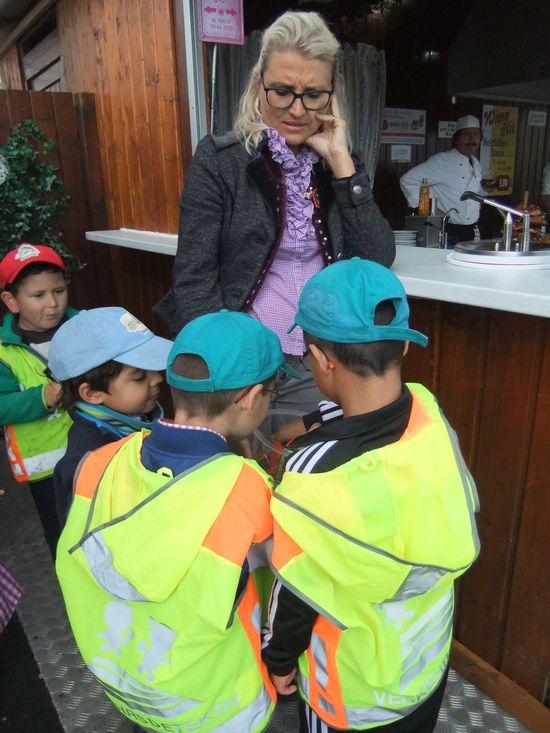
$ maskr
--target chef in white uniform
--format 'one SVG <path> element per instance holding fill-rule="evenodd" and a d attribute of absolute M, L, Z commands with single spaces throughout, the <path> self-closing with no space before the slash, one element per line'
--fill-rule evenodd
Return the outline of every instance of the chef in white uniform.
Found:
<path fill-rule="evenodd" d="M 414 167 L 400 177 L 400 186 L 410 208 L 417 209 L 419 201 L 419 188 L 425 178 L 430 188 L 430 196 L 437 199 L 438 207 L 438 215 L 443 215 L 452 208 L 446 228 L 449 246 L 453 246 L 458 241 L 471 241 L 479 238 L 479 232 L 476 225 L 479 218 L 480 204 L 472 200 L 460 201 L 463 191 L 469 190 L 485 195 L 481 182 L 481 167 L 477 155 L 481 141 L 480 119 L 470 114 L 457 119 L 457 127 L 452 139 L 452 150 L 434 155 L 423 163 Z"/>

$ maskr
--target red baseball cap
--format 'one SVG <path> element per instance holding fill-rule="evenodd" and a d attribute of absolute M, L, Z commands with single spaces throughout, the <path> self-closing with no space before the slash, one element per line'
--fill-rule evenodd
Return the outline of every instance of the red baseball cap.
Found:
<path fill-rule="evenodd" d="M 42 245 L 37 245 L 26 243 L 21 243 L 17 248 L 8 252 L 0 263 L 0 287 L 3 288 L 12 283 L 22 270 L 29 265 L 37 262 L 48 263 L 65 270 L 65 264 L 59 255 L 52 248 Z"/>

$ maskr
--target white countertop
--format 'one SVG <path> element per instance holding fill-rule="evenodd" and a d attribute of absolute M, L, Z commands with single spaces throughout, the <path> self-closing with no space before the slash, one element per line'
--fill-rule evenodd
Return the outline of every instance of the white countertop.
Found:
<path fill-rule="evenodd" d="M 475 267 L 464 267 L 447 262 L 447 251 L 438 249 L 411 247 L 398 245 L 396 259 L 392 269 L 401 279 L 408 295 L 412 296 L 544 317 L 550 317 L 550 268 L 524 271 L 512 270 L 502 266 Z M 98 242 L 175 256 L 177 246 L 177 235 L 149 232 L 127 229 L 87 232 L 87 239 Z"/>
<path fill-rule="evenodd" d="M 521 271 L 508 269 L 504 266 L 492 266 L 464 267 L 446 262 L 448 251 L 436 249 L 412 247 L 398 245 L 396 258 L 392 270 L 402 281 L 408 295 L 431 299 L 546 317 L 550 317 L 550 268 Z"/>
<path fill-rule="evenodd" d="M 171 234 L 137 230 L 133 229 L 122 228 L 117 230 L 99 230 L 86 232 L 86 239 L 97 242 L 109 244 L 134 249 L 175 256 L 177 248 L 177 234 Z"/>

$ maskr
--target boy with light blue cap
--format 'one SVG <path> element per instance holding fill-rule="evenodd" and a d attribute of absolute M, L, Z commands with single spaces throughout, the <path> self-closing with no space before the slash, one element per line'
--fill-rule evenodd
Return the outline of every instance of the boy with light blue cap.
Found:
<path fill-rule="evenodd" d="M 295 321 L 304 331 L 307 355 L 317 386 L 332 401 L 331 418 L 293 442 L 281 482 L 273 494 L 274 541 L 272 564 L 278 579 L 272 594 L 269 633 L 262 653 L 277 691 L 285 696 L 299 689 L 310 731 L 343 731 L 362 730 L 396 733 L 404 730 L 433 731 L 445 688 L 452 631 L 454 579 L 466 571 L 479 552 L 474 513 L 477 509 L 476 488 L 460 454 L 456 436 L 444 418 L 433 395 L 420 384 L 402 384 L 400 364 L 410 342 L 427 346 L 427 337 L 409 326 L 409 309 L 403 285 L 388 268 L 356 257 L 327 267 L 308 281 L 302 292 Z"/>
<path fill-rule="evenodd" d="M 60 526 L 64 526 L 71 501 L 74 475 L 80 460 L 88 452 L 136 431 L 151 427 L 152 420 L 164 414 L 157 399 L 167 356 L 172 345 L 172 341 L 156 336 L 134 316 L 121 307 L 106 307 L 81 311 L 61 326 L 52 338 L 48 358 L 48 367 L 57 382 L 61 384 L 61 401 L 73 420 L 68 435 L 67 451 L 54 468 L 54 488 L 56 505 Z"/>
<path fill-rule="evenodd" d="M 83 657 L 119 710 L 144 730 L 199 730 L 207 723 L 230 733 L 259 733 L 267 727 L 274 708 L 275 692 L 260 658 L 260 597 L 248 558 L 251 548 L 271 537 L 271 479 L 254 461 L 232 453 L 226 438 L 245 438 L 262 422 L 270 405 L 278 369 L 287 369 L 277 335 L 244 313 L 221 311 L 199 317 L 186 325 L 176 338 L 167 359 L 166 378 L 173 394 L 174 420 L 155 420 L 149 433 L 142 431 L 99 449 L 82 462 L 75 479 L 75 495 L 58 550 L 57 570 L 74 634 Z M 114 633 L 120 637 L 113 651 L 103 641 Z M 124 630 L 131 624 L 131 636 Z"/>

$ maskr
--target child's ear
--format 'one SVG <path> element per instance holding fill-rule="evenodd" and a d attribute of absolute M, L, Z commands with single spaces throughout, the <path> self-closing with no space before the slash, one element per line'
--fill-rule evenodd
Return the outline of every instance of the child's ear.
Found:
<path fill-rule="evenodd" d="M 15 297 L 11 292 L 4 290 L 0 294 L 3 304 L 4 303 L 11 313 L 15 314 L 19 313 L 19 307 L 17 301 Z"/>
<path fill-rule="evenodd" d="M 252 412 L 258 400 L 262 394 L 264 388 L 262 384 L 256 384 L 251 388 L 241 400 L 237 403 L 237 407 L 241 406 L 246 412 Z"/>
<path fill-rule="evenodd" d="M 408 353 L 410 341 L 405 341 L 404 343 L 403 352 L 403 356 L 404 356 Z"/>
<path fill-rule="evenodd" d="M 106 393 L 100 390 L 96 390 L 91 388 L 89 383 L 84 382 L 79 385 L 78 389 L 78 393 L 81 400 L 88 403 L 93 404 L 101 404 L 104 402 Z"/>
<path fill-rule="evenodd" d="M 335 366 L 334 362 L 327 357 L 315 344 L 309 344 L 309 352 L 312 358 L 316 363 L 322 374 L 329 372 L 333 370 Z"/>

